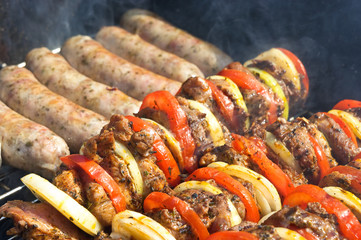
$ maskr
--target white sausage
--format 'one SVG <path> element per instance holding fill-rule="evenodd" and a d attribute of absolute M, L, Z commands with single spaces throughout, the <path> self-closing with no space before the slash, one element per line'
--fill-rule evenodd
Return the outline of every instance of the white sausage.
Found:
<path fill-rule="evenodd" d="M 181 85 L 180 82 L 163 77 L 133 64 L 110 52 L 99 43 L 87 36 L 76 36 L 67 40 L 63 46 L 61 52 L 70 64 L 80 72 L 97 81 L 117 88 L 129 95 L 139 100 L 141 100 L 149 93 L 159 90 L 165 90 L 175 94 L 179 89 Z"/>
<path fill-rule="evenodd" d="M 185 81 L 190 77 L 195 76 L 204 77 L 204 75 L 199 68 L 195 65 L 178 56 L 163 50 L 143 40 L 137 35 L 132 34 L 119 27 L 113 26 L 104 27 L 97 33 L 96 38 L 104 47 L 121 57 L 137 65 L 164 76 L 181 82 Z"/>
<path fill-rule="evenodd" d="M 26 118 L 12 110 L 0 101 L 0 133 L 2 145 L 1 147 L 4 163 L 29 172 L 35 172 L 47 178 L 53 178 L 61 163 L 59 157 L 69 155 L 69 148 L 63 139 L 44 126 L 36 123 Z"/>
<path fill-rule="evenodd" d="M 63 138 L 67 143 L 72 153 L 77 153 L 85 140 L 98 134 L 104 125 L 107 124 L 105 117 L 82 107 L 61 96 L 54 93 L 40 83 L 29 70 L 15 66 L 10 66 L 3 68 L 0 72 L 0 97 L 2 101 L 14 110 L 36 122 L 46 126 Z"/>
<path fill-rule="evenodd" d="M 103 115 L 108 118 L 115 114 L 130 115 L 137 112 L 139 109 L 141 102 L 138 101 L 128 96 L 119 90 L 95 81 L 83 75 L 70 66 L 66 60 L 60 55 L 54 54 L 46 48 L 36 48 L 29 52 L 26 58 L 26 65 L 34 74 L 39 81 L 53 91 L 63 96 L 84 107 Z"/>

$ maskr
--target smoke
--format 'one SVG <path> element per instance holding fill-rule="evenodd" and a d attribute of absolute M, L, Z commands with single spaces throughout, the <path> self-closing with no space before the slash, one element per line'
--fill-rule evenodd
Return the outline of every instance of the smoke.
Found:
<path fill-rule="evenodd" d="M 341 98 L 352 98 L 361 100 L 361 82 L 360 78 L 361 60 L 360 50 L 361 30 L 361 19 L 359 15 L 361 8 L 361 2 L 354 0 L 345 1 L 341 0 L 319 1 L 310 0 L 296 1 L 258 0 L 253 1 L 239 0 L 96 0 L 0 0 L 0 60 L 9 64 L 22 62 L 27 52 L 35 47 L 45 46 L 51 49 L 59 47 L 67 38 L 77 34 L 85 34 L 93 36 L 103 25 L 117 25 L 122 14 L 127 10 L 135 7 L 148 9 L 155 12 L 166 20 L 200 38 L 208 41 L 216 45 L 232 56 L 235 60 L 243 62 L 272 47 L 281 47 L 291 50 L 302 60 L 309 74 L 311 91 L 307 106 L 313 110 L 327 110 Z"/>

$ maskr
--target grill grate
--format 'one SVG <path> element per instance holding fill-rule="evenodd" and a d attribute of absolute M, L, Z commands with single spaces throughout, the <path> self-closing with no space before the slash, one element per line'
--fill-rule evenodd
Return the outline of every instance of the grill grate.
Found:
<path fill-rule="evenodd" d="M 5 165 L 0 168 L 0 207 L 8 201 L 15 200 L 22 200 L 32 202 L 39 201 L 35 197 L 31 192 L 31 191 L 27 189 L 21 181 L 20 178 L 26 175 L 27 172 L 14 168 L 10 166 Z M 12 220 L 1 216 L 0 221 L 0 239 L 7 240 L 18 240 L 22 239 L 18 236 L 10 236 L 6 235 L 7 230 L 13 227 Z"/>

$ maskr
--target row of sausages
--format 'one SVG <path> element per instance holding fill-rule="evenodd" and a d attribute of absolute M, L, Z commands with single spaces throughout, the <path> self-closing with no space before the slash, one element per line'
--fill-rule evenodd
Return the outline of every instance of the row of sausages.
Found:
<path fill-rule="evenodd" d="M 151 92 L 163 89 L 175 94 L 185 80 L 194 75 L 201 76 L 215 73 L 233 60 L 213 45 L 204 42 L 172 26 L 150 12 L 135 9 L 129 11 L 122 17 L 122 24 L 126 29 L 139 35 L 133 34 L 119 27 L 105 27 L 101 29 L 94 40 L 87 36 L 75 36 L 66 41 L 61 50 L 61 55 L 53 53 L 45 48 L 33 49 L 26 57 L 26 69 L 15 66 L 8 66 L 0 71 L 0 140 L 2 144 L 2 155 L 5 163 L 51 178 L 60 164 L 59 157 L 78 152 L 83 142 L 98 133 L 107 122 L 111 115 L 116 114 L 130 115 L 138 111 L 142 99 Z M 178 56 L 189 57 L 192 63 Z M 152 25 L 151 33 L 149 26 Z"/>

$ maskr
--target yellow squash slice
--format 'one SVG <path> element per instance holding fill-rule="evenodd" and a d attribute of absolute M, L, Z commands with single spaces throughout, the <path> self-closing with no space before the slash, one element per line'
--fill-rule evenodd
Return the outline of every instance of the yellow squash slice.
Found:
<path fill-rule="evenodd" d="M 300 76 L 295 66 L 291 60 L 280 50 L 276 48 L 272 48 L 272 49 L 262 53 L 255 58 L 254 60 L 266 61 L 270 61 L 271 62 L 279 69 L 284 71 L 283 77 L 284 77 L 290 80 L 299 92 L 301 89 Z M 252 64 L 252 60 L 249 60 L 243 65 L 247 67 Z"/>
<path fill-rule="evenodd" d="M 282 88 L 274 77 L 267 72 L 263 70 L 261 70 L 257 68 L 248 68 L 252 73 L 259 76 L 264 82 L 267 86 L 271 88 L 274 93 L 283 101 L 284 105 L 284 109 L 282 115 L 283 118 L 288 119 L 289 111 L 289 105 L 286 97 L 282 89 Z"/>
<path fill-rule="evenodd" d="M 101 230 L 102 226 L 92 213 L 91 213 L 84 207 L 64 192 L 59 189 L 47 180 L 43 178 L 38 175 L 31 173 L 21 178 L 21 180 L 38 198 L 47 202 L 50 204 L 82 230 L 89 234 L 93 236 L 97 235 Z"/>
<path fill-rule="evenodd" d="M 323 188 L 329 195 L 336 198 L 345 204 L 355 215 L 359 220 L 360 222 L 361 218 L 361 200 L 352 193 L 343 189 L 339 187 L 329 186 L 331 187 L 327 187 Z"/>
<path fill-rule="evenodd" d="M 334 110 L 330 110 L 329 113 L 336 115 L 346 122 L 349 126 L 356 136 L 357 138 L 361 139 L 361 123 L 358 118 L 357 118 L 351 114 L 345 111 L 333 109 Z"/>

